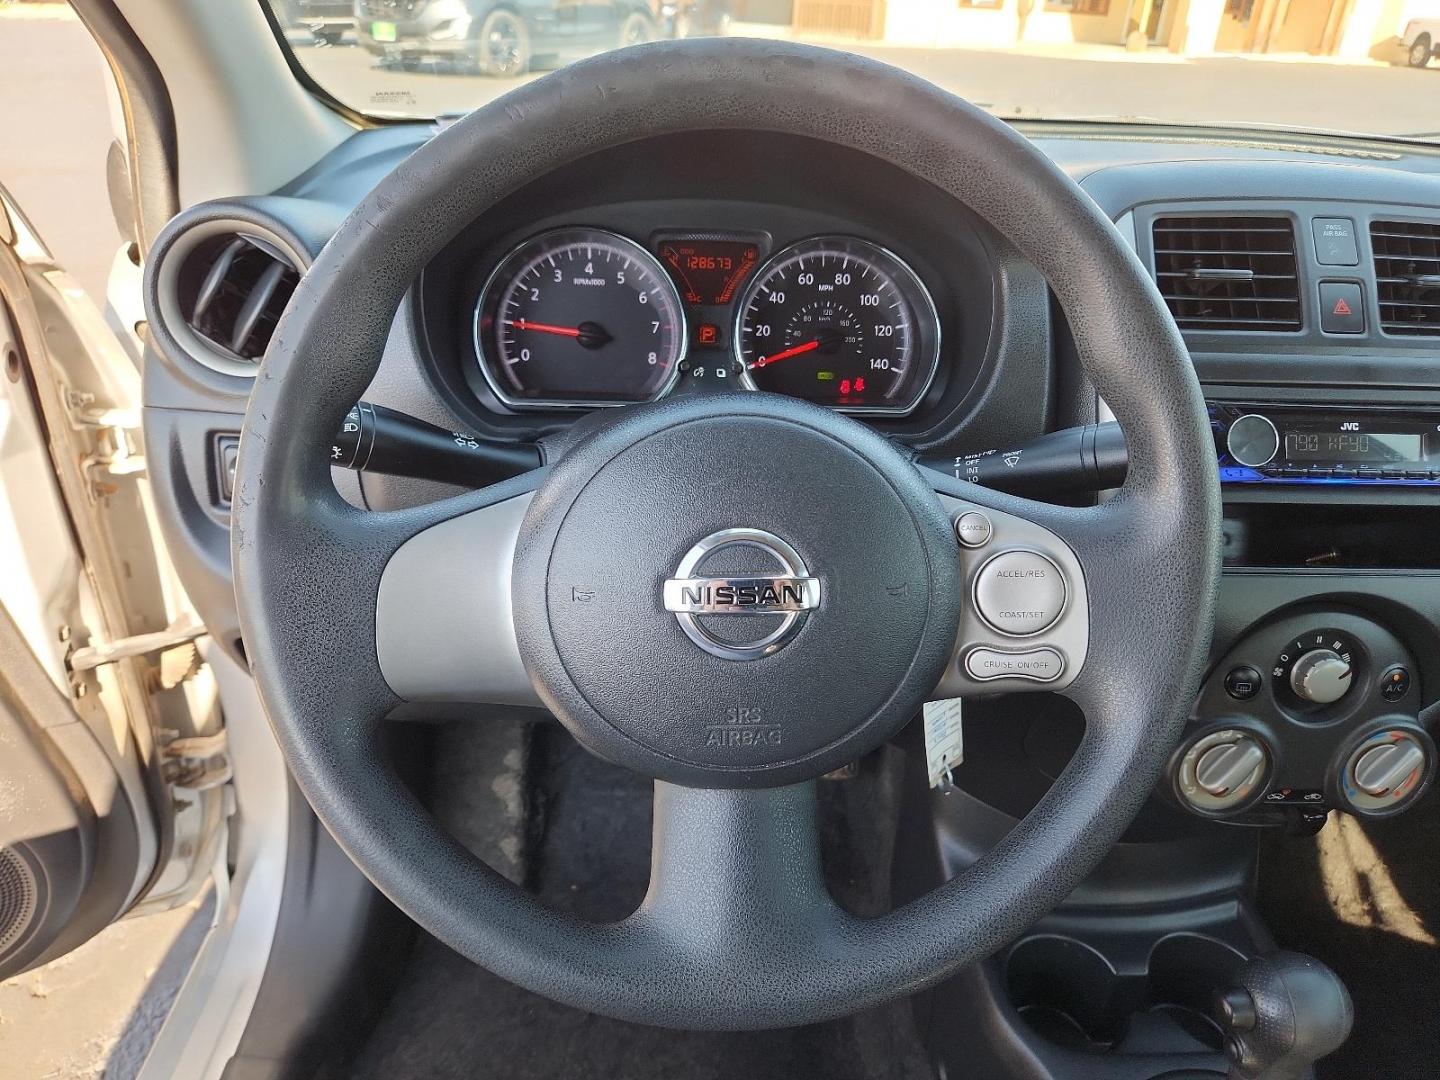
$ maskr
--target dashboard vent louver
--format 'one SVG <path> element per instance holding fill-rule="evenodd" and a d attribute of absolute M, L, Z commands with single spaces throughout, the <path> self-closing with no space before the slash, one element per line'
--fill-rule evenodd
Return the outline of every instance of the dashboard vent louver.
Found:
<path fill-rule="evenodd" d="M 1184 330 L 1219 331 L 1288 332 L 1301 329 L 1301 314 L 1294 229 L 1289 218 L 1246 216 L 1167 216 L 1154 219 L 1152 234 L 1158 287 L 1178 325 Z"/>
<path fill-rule="evenodd" d="M 193 332 L 227 358 L 256 365 L 268 347 L 273 330 L 299 282 L 301 273 L 281 251 L 260 237 L 242 234 L 224 234 L 204 239 L 185 257 L 178 279 L 178 298 L 182 317 Z"/>
<path fill-rule="evenodd" d="M 1440 336 L 1440 223 L 1392 221 L 1372 221 L 1370 227 L 1381 329 L 1385 333 L 1395 335 Z"/>

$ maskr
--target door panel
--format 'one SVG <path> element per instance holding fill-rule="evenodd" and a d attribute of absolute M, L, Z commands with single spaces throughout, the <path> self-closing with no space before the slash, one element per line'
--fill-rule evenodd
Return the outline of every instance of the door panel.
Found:
<path fill-rule="evenodd" d="M 191 899 L 210 876 L 224 831 L 224 767 L 208 768 L 224 749 L 212 677 L 184 650 L 193 648 L 189 606 L 157 538 L 139 437 L 139 372 L 91 303 L 54 263 L 7 193 L 0 189 L 0 614 L 0 979 L 72 950 L 118 917 L 171 907 Z"/>

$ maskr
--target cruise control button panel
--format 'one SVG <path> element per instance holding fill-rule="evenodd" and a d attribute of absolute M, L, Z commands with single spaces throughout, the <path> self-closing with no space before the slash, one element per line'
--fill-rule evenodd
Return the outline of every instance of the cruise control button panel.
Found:
<path fill-rule="evenodd" d="M 1031 636 L 1047 629 L 1057 621 L 1065 607 L 1067 591 L 1063 573 L 1050 559 L 1035 551 L 1020 549 L 997 553 L 983 564 L 976 575 L 972 594 L 976 609 L 988 625 L 1003 634 L 1016 637 Z"/>
<path fill-rule="evenodd" d="M 1015 677 L 1043 683 L 1053 682 L 1064 673 L 1065 666 L 1064 659 L 1056 650 L 1046 647 L 1018 652 L 1008 652 L 982 646 L 970 650 L 965 659 L 965 669 L 972 678 L 982 682 L 1005 677 Z"/>
<path fill-rule="evenodd" d="M 981 694 L 1062 689 L 1073 681 L 1085 663 L 1088 645 L 1089 615 L 1084 573 L 1074 553 L 1059 536 L 1029 520 L 943 494 L 939 496 L 954 525 L 966 592 L 952 663 L 934 694 L 935 699 Z"/>
<path fill-rule="evenodd" d="M 978 511 L 971 511 L 959 515 L 955 520 L 955 530 L 960 543 L 968 548 L 979 548 L 988 543 L 993 534 L 993 525 L 986 515 Z"/>

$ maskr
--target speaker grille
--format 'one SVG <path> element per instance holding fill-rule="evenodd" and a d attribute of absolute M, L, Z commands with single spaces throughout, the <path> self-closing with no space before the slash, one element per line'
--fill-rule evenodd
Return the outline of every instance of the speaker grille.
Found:
<path fill-rule="evenodd" d="M 34 919 L 39 903 L 37 879 L 28 859 L 18 850 L 12 847 L 0 847 L 0 958 L 4 957 L 23 937 Z"/>

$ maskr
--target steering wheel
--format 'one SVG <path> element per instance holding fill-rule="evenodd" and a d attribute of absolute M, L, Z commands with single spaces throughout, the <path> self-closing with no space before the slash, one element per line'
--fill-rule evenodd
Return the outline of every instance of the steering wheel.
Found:
<path fill-rule="evenodd" d="M 1142 265 L 1088 196 L 1012 128 L 918 78 L 852 55 L 776 42 L 703 40 L 643 45 L 575 64 L 520 88 L 439 133 L 383 180 L 350 215 L 300 284 L 260 370 L 243 428 L 232 548 L 245 646 L 285 759 L 316 813 L 370 880 L 429 932 L 472 960 L 533 991 L 587 1011 L 685 1029 L 750 1029 L 817 1022 L 923 989 L 1003 946 L 1061 900 L 1111 848 L 1159 778 L 1201 676 L 1219 570 L 1219 495 L 1206 411 L 1181 338 Z M 417 509 L 362 513 L 338 497 L 325 460 L 331 433 L 374 376 L 397 307 L 427 260 L 497 200 L 577 159 L 642 137 L 714 129 L 761 130 L 835 143 L 895 164 L 967 205 L 1044 273 L 1069 322 L 1085 372 L 1123 425 L 1131 462 L 1123 489 L 1096 507 L 1064 508 L 1002 495 L 916 468 L 892 443 L 855 421 L 803 401 L 760 393 L 686 396 L 594 415 L 561 459 L 523 477 Z M 1051 648 L 1065 672 L 1051 682 L 1084 710 L 1087 731 L 1066 770 L 1005 840 L 952 880 L 879 918 L 842 911 L 823 885 L 816 822 L 816 778 L 883 744 L 929 700 L 964 682 L 973 650 L 1002 641 Z M 547 908 L 477 860 L 443 829 L 383 762 L 376 733 L 404 700 L 543 703 L 589 751 L 655 779 L 652 876 L 644 904 L 624 921 L 601 926 Z M 995 536 L 975 553 L 957 544 L 953 517 L 970 508 L 989 517 Z M 996 627 L 1038 613 L 1051 629 L 997 638 Z M 728 617 L 748 587 L 759 613 Z"/>

